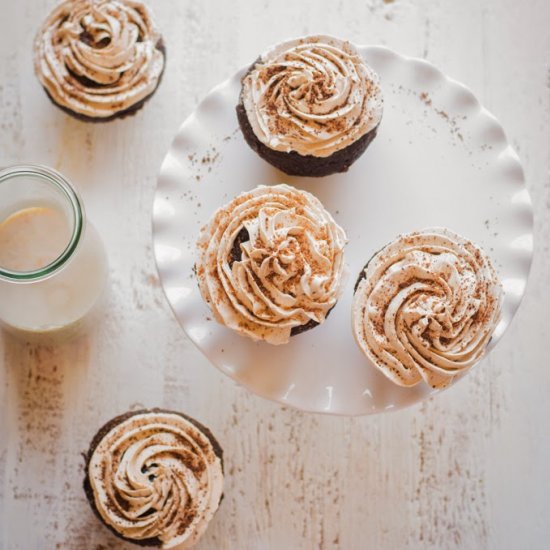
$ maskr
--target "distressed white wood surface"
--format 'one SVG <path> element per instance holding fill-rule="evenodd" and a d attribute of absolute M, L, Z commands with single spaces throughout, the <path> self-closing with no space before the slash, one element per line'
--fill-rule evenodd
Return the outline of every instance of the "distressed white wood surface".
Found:
<path fill-rule="evenodd" d="M 0 165 L 20 160 L 49 164 L 70 177 L 83 195 L 88 213 L 106 242 L 111 268 L 111 296 L 105 318 L 87 338 L 56 348 L 31 347 L 4 336 L 0 350 L 0 549 L 126 549 L 93 516 L 82 492 L 82 452 L 101 423 L 130 408 L 158 405 L 183 410 L 210 426 L 226 451 L 226 497 L 200 549 L 425 549 L 544 549 L 550 545 L 550 364 L 548 349 L 550 338 L 550 3 L 546 0 L 417 0 L 337 0 L 275 1 L 151 0 L 168 47 L 168 66 L 158 93 L 136 117 L 101 125 L 89 125 L 69 118 L 51 105 L 32 74 L 32 38 L 53 0 L 0 0 Z M 211 87 L 257 56 L 267 46 L 289 36 L 322 31 L 346 37 L 358 43 L 383 43 L 407 55 L 423 56 L 472 88 L 487 107 L 499 117 L 524 163 L 537 215 L 536 256 L 526 298 L 509 332 L 488 360 L 453 389 L 425 404 L 384 416 L 351 419 L 306 415 L 262 400 L 237 387 L 209 364 L 180 331 L 159 287 L 151 251 L 150 213 L 157 169 L 179 125 Z"/>

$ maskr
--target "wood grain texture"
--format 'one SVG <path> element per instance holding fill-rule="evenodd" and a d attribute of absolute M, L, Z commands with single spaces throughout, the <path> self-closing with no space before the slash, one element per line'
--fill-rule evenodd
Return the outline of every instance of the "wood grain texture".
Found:
<path fill-rule="evenodd" d="M 209 425 L 225 448 L 227 468 L 226 499 L 199 548 L 204 549 L 479 549 L 547 548 L 550 537 L 550 437 L 550 370 L 546 345 L 550 338 L 550 33 L 550 3 L 546 0 L 461 0 L 334 0 L 214 2 L 151 0 L 167 44 L 168 62 L 165 78 L 155 96 L 137 116 L 103 125 L 91 125 L 73 120 L 51 105 L 32 73 L 32 39 L 52 0 L 0 0 L 0 166 L 17 160 L 50 164 L 71 178 L 83 196 L 89 216 L 105 240 L 109 256 L 111 291 L 104 319 L 85 338 L 54 348 L 30 346 L 3 336 L 0 352 L 0 548 L 4 550 L 126 548 L 95 520 L 81 488 L 83 462 L 80 455 L 99 426 L 114 415 L 146 405 L 180 409 Z M 158 282 L 151 251 L 151 208 L 157 170 L 178 126 L 210 88 L 256 57 L 267 46 L 288 36 L 325 31 L 361 43 L 384 44 L 404 54 L 428 58 L 448 74 L 466 83 L 501 121 L 522 158 L 536 210 L 536 254 L 527 295 L 507 335 L 483 365 L 448 392 L 428 402 L 397 413 L 353 419 L 307 415 L 258 399 L 219 374 L 184 336 L 171 313 Z"/>

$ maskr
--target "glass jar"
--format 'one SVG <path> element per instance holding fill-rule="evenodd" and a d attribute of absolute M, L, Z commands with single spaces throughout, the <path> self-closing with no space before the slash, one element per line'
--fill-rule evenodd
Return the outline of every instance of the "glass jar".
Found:
<path fill-rule="evenodd" d="M 78 332 L 97 309 L 105 290 L 108 270 L 104 247 L 94 227 L 87 221 L 81 199 L 67 179 L 53 169 L 36 165 L 16 165 L 0 171 L 0 321 L 7 330 L 30 340 L 46 340 L 70 337 Z"/>

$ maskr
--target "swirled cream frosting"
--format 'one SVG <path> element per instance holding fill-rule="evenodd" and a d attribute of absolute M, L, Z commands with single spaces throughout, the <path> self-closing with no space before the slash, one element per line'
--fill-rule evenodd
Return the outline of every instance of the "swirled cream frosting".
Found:
<path fill-rule="evenodd" d="M 151 12 L 143 3 L 133 0 L 64 0 L 50 13 L 37 34 L 34 46 L 34 59 L 35 71 L 42 85 L 57 104 L 77 114 L 96 119 L 107 118 L 129 109 L 154 92 L 164 69 L 164 55 L 159 48 L 161 37 L 154 23 Z"/>
<path fill-rule="evenodd" d="M 162 548 L 187 548 L 193 545 L 204 532 L 218 507 L 223 492 L 223 472 L 221 459 L 217 454 L 209 437 L 195 424 L 179 414 L 155 410 L 136 413 L 116 424 L 102 438 L 91 455 L 88 467 L 88 477 L 93 493 L 96 508 L 104 521 L 123 537 L 134 540 L 155 539 Z"/>
<path fill-rule="evenodd" d="M 256 340 L 264 340 L 272 344 L 288 343 L 292 329 L 312 322 L 321 324 L 335 304 L 341 292 L 344 269 L 344 250 L 346 235 L 316 197 L 285 184 L 272 186 L 259 186 L 252 191 L 243 193 L 217 211 L 208 224 L 202 229 L 198 242 L 198 256 L 196 270 L 201 293 L 219 322 Z"/>
<path fill-rule="evenodd" d="M 446 229 L 435 228 L 400 236 L 374 256 L 368 264 L 356 289 L 352 314 L 353 330 L 357 343 L 369 359 L 391 380 L 401 386 L 413 386 L 423 380 L 431 386 L 437 388 L 446 386 L 454 377 L 468 369 L 482 357 L 500 316 L 502 289 L 489 258 L 480 248 L 464 238 Z"/>
<path fill-rule="evenodd" d="M 241 97 L 250 124 L 257 138 L 270 149 L 286 152 L 294 151 L 302 155 L 327 157 L 353 143 L 378 126 L 383 113 L 383 102 L 378 76 L 365 62 L 351 43 L 326 36 L 313 36 L 283 43 L 266 52 L 243 79 Z"/>

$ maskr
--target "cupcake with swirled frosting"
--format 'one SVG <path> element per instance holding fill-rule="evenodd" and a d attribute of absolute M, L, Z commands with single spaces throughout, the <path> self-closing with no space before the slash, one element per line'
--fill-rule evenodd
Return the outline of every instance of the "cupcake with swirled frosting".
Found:
<path fill-rule="evenodd" d="M 322 176 L 345 171 L 360 157 L 374 138 L 382 117 L 383 101 L 378 76 L 360 55 L 355 47 L 348 42 L 327 36 L 311 36 L 281 43 L 260 56 L 244 76 L 237 112 L 239 123 L 245 139 L 252 149 L 265 160 L 289 175 Z"/>
<path fill-rule="evenodd" d="M 85 493 L 97 517 L 118 537 L 141 546 L 183 550 L 192 547 L 204 533 L 219 506 L 223 493 L 223 454 L 220 446 L 210 431 L 195 420 L 181 413 L 160 409 L 151 409 L 126 413 L 113 419 L 102 427 L 95 436 L 86 457 Z"/>
<path fill-rule="evenodd" d="M 434 228 L 400 236 L 374 255 L 360 275 L 356 285 L 352 311 L 353 333 L 360 348 L 376 367 L 393 382 L 401 386 L 414 386 L 423 380 L 433 388 L 444 388 L 457 376 L 465 372 L 482 358 L 500 318 L 502 295 L 502 287 L 489 257 L 482 249 L 463 237 L 444 228 Z"/>
<path fill-rule="evenodd" d="M 342 293 L 344 274 L 344 249 L 347 236 L 315 196 L 285 184 L 272 186 L 259 186 L 251 191 L 243 193 L 218 210 L 202 229 L 197 243 L 198 257 L 195 267 L 201 294 L 213 313 L 217 321 L 245 336 L 273 344 L 286 344 L 290 337 L 322 324 Z"/>
<path fill-rule="evenodd" d="M 165 50 L 162 38 L 149 8 L 138 0 L 64 0 L 55 7 L 45 20 L 37 34 L 34 44 L 34 67 L 41 84 L 52 101 L 67 113 L 85 121 L 106 121 L 136 112 L 156 90 L 160 82 L 165 67 Z"/>

